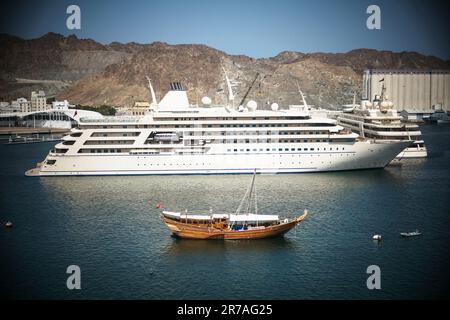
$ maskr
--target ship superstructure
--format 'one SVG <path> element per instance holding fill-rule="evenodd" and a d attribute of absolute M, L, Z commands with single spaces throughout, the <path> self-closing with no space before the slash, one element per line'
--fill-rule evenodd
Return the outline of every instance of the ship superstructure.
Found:
<path fill-rule="evenodd" d="M 355 104 L 355 100 L 352 105 L 345 106 L 343 113 L 338 116 L 338 124 L 358 134 L 363 138 L 378 141 L 388 141 L 392 142 L 399 141 L 412 141 L 409 145 L 397 155 L 397 158 L 406 158 L 427 157 L 427 151 L 419 126 L 416 124 L 407 122 L 400 116 L 392 103 L 385 94 L 385 87 L 383 86 L 381 96 L 376 96 L 373 102 L 366 100 L 361 101 L 360 105 Z"/>
<path fill-rule="evenodd" d="M 216 174 L 237 173 L 266 173 L 283 173 L 327 171 L 378 168 L 385 167 L 409 142 L 392 143 L 384 141 L 363 141 L 357 135 L 337 124 L 335 120 L 324 118 L 311 118 L 306 106 L 291 106 L 284 111 L 275 106 L 270 110 L 258 110 L 255 103 L 248 102 L 247 107 L 215 107 L 207 105 L 201 107 L 190 105 L 185 89 L 180 83 L 172 83 L 169 91 L 159 103 L 154 100 L 148 113 L 142 117 L 105 117 L 101 119 L 80 119 L 78 126 L 51 150 L 43 162 L 25 174 L 33 176 L 88 175 Z"/>

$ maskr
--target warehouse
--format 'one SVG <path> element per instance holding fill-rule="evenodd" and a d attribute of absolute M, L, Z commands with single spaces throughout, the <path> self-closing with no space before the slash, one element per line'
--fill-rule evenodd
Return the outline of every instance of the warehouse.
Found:
<path fill-rule="evenodd" d="M 450 111 L 450 70 L 388 70 L 372 69 L 364 71 L 363 80 L 363 98 L 373 100 L 375 95 L 380 95 L 382 84 L 386 86 L 386 93 L 394 104 L 397 110 L 404 111 L 413 114 L 423 114 L 432 113 L 436 110 L 442 109 L 446 111 Z"/>

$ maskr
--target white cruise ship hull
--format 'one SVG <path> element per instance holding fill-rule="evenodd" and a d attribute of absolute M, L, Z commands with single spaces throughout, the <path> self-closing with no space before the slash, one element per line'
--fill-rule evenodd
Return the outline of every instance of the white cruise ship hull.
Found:
<path fill-rule="evenodd" d="M 296 173 L 381 168 L 385 167 L 410 142 L 398 142 L 390 143 L 378 142 L 358 141 L 354 143 L 316 144 L 308 144 L 308 151 L 302 151 L 263 153 L 233 153 L 190 155 L 165 154 L 153 155 L 106 154 L 96 155 L 61 155 L 49 154 L 41 166 L 26 172 L 27 176 L 73 176 L 96 175 L 165 175 L 188 174 L 231 174 L 252 173 L 256 169 L 258 173 L 274 174 L 279 173 Z M 46 164 L 47 160 L 57 160 L 51 165 Z"/>
<path fill-rule="evenodd" d="M 398 154 L 396 158 L 400 159 L 403 158 L 422 158 L 427 157 L 427 150 L 425 147 L 421 148 L 417 147 L 408 147 Z"/>

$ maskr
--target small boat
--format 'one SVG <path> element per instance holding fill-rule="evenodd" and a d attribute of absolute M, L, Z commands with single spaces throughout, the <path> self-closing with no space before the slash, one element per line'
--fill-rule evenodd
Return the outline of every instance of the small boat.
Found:
<path fill-rule="evenodd" d="M 420 236 L 422 233 L 417 230 L 416 230 L 412 232 L 403 232 L 399 234 L 403 237 L 409 237 Z"/>
<path fill-rule="evenodd" d="M 372 239 L 377 241 L 381 241 L 382 240 L 382 236 L 378 234 L 377 234 L 373 236 Z"/>
<path fill-rule="evenodd" d="M 257 213 L 257 201 L 255 183 L 255 178 L 256 174 L 255 172 L 250 186 L 243 198 L 240 205 L 234 214 L 228 213 L 214 213 L 210 210 L 209 214 L 194 214 L 166 211 L 162 212 L 161 219 L 175 236 L 182 238 L 197 239 L 227 239 L 231 240 L 244 239 L 259 239 L 283 235 L 305 219 L 308 214 L 306 209 L 302 215 L 295 218 L 281 218 L 277 215 L 265 215 Z M 250 212 L 252 199 L 252 195 L 255 201 L 254 212 Z M 244 214 L 240 212 L 245 208 Z"/>
<path fill-rule="evenodd" d="M 9 221 L 5 223 L 5 227 L 10 228 L 14 225 L 11 223 L 13 222 Z"/>

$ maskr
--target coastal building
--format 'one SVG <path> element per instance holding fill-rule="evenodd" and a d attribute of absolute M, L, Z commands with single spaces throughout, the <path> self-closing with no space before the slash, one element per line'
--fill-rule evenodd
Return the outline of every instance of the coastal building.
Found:
<path fill-rule="evenodd" d="M 68 110 L 69 108 L 69 104 L 67 100 L 63 100 L 65 101 L 53 101 L 52 104 L 52 109 L 57 110 Z"/>
<path fill-rule="evenodd" d="M 136 101 L 132 107 L 130 107 L 120 108 L 117 113 L 117 115 L 128 116 L 144 116 L 149 111 L 150 107 L 150 103 L 146 101 Z"/>
<path fill-rule="evenodd" d="M 386 93 L 399 111 L 405 111 L 408 118 L 420 118 L 434 112 L 435 110 L 440 109 L 447 111 L 450 110 L 450 70 L 400 70 L 378 69 L 364 70 L 363 81 L 363 98 L 373 102 L 375 95 L 380 94 L 383 83 L 386 89 Z"/>
<path fill-rule="evenodd" d="M 132 115 L 145 115 L 146 111 L 147 113 L 150 107 L 150 103 L 146 101 L 136 101 L 131 111 L 132 113 Z"/>
<path fill-rule="evenodd" d="M 22 97 L 23 98 L 19 98 L 16 100 L 11 102 L 12 109 L 13 108 L 19 110 L 19 112 L 31 112 L 31 103 L 27 99 Z"/>
<path fill-rule="evenodd" d="M 0 102 L 0 113 L 10 113 L 19 112 L 21 111 L 20 106 L 17 105 L 19 104 L 11 104 L 8 102 Z"/>
<path fill-rule="evenodd" d="M 31 96 L 31 111 L 42 111 L 47 109 L 47 100 L 44 91 L 41 90 L 36 92 L 34 91 L 32 91 Z"/>

